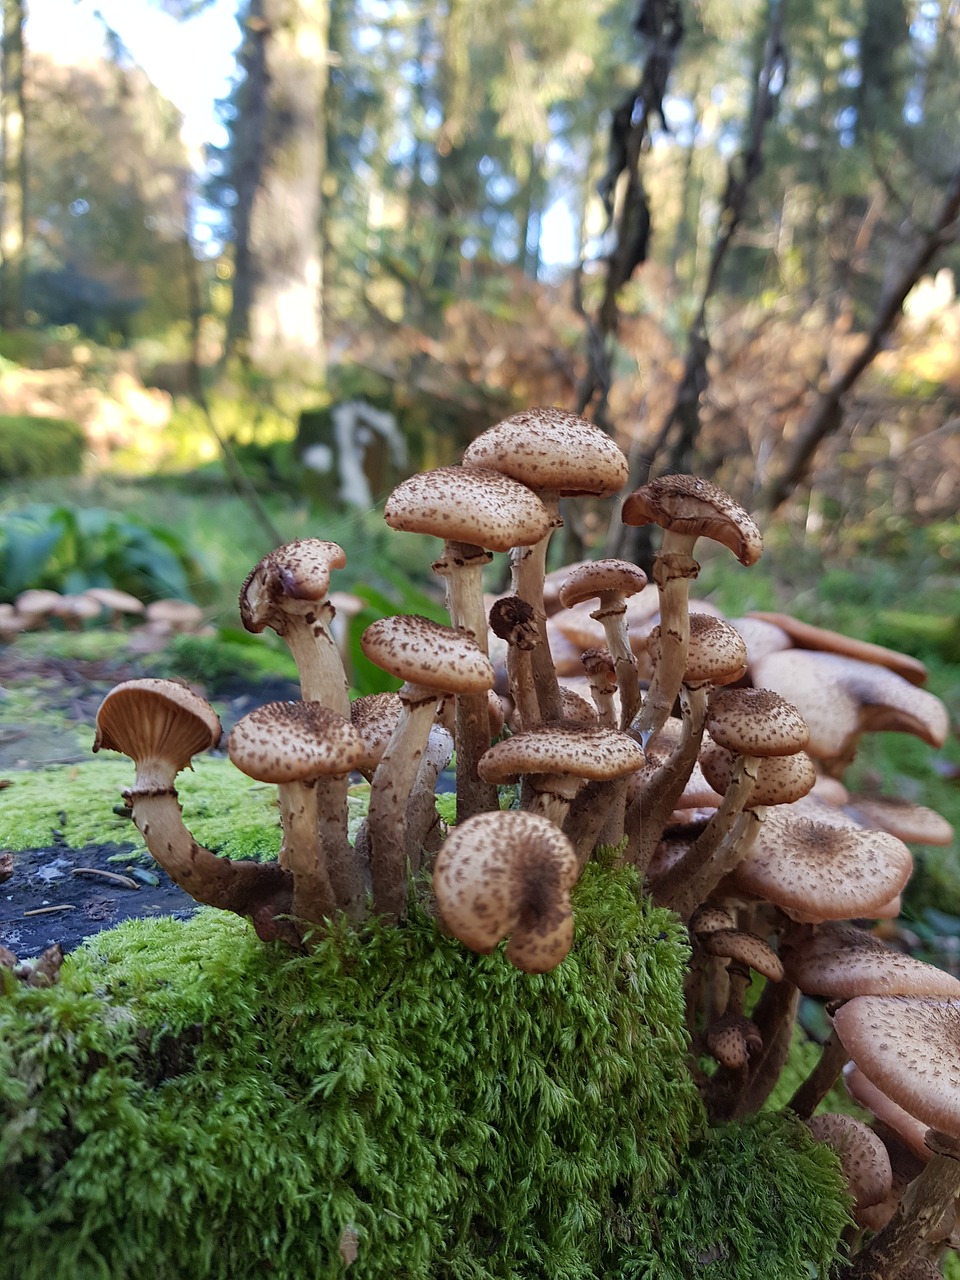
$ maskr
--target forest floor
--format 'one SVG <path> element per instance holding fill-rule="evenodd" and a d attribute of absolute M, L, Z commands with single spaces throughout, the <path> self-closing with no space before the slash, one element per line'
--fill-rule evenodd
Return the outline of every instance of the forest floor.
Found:
<path fill-rule="evenodd" d="M 68 952 L 86 938 L 125 919 L 161 915 L 187 916 L 197 905 L 155 864 L 147 865 L 140 853 L 142 846 L 131 825 L 132 840 L 71 841 L 70 831 L 82 826 L 66 800 L 49 829 L 49 840 L 24 849 L 14 837 L 25 816 L 23 810 L 37 777 L 48 777 L 52 787 L 82 764 L 103 758 L 90 753 L 92 730 L 102 697 L 118 682 L 145 674 L 142 664 L 114 658 L 87 660 L 23 654 L 13 644 L 0 651 L 0 942 L 21 958 L 33 957 L 57 941 Z M 282 680 L 251 684 L 240 680 L 217 691 L 216 707 L 226 728 L 259 703 L 298 696 L 297 688 Z M 103 802 L 106 819 L 125 814 L 122 798 L 106 783 Z"/>

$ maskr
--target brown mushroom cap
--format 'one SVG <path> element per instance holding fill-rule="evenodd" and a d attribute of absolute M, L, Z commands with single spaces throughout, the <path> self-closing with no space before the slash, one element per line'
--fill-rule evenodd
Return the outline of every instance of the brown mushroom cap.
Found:
<path fill-rule="evenodd" d="M 731 619 L 731 623 L 744 639 L 747 649 L 748 666 L 752 667 L 755 662 L 770 653 L 782 651 L 793 647 L 790 637 L 780 627 L 750 615 Z"/>
<path fill-rule="evenodd" d="M 827 1144 L 839 1154 L 843 1173 L 857 1212 L 884 1201 L 890 1192 L 892 1184 L 892 1173 L 889 1156 L 881 1139 L 863 1122 L 844 1114 L 822 1113 L 807 1120 L 807 1126 L 816 1141 Z"/>
<path fill-rule="evenodd" d="M 834 1027 L 844 1047 L 864 1075 L 895 1102 L 929 1126 L 951 1135 L 960 1136 L 960 1002 L 904 997 L 862 996 L 847 1001 L 834 1013 Z"/>
<path fill-rule="evenodd" d="M 189 632 L 199 627 L 203 620 L 203 610 L 192 602 L 179 599 L 164 599 L 151 602 L 145 607 L 144 615 L 147 622 L 159 624 L 176 632 Z"/>
<path fill-rule="evenodd" d="M 784 939 L 780 949 L 786 975 L 804 993 L 833 999 L 869 995 L 937 997 L 948 999 L 960 999 L 960 980 L 935 967 L 887 946 L 876 936 L 849 923 L 825 921 L 811 933 Z"/>
<path fill-rule="evenodd" d="M 351 703 L 351 721 L 363 739 L 367 753 L 367 759 L 359 768 L 370 770 L 377 766 L 398 724 L 402 710 L 401 700 L 396 693 L 386 692 L 362 696 Z"/>
<path fill-rule="evenodd" d="M 887 667 L 915 685 L 925 684 L 928 673 L 924 664 L 911 656 L 837 632 L 812 625 L 785 614 L 774 612 L 753 612 L 750 618 L 779 629 L 787 636 L 792 644 L 802 649 L 827 651 Z"/>
<path fill-rule="evenodd" d="M 587 725 L 546 725 L 516 734 L 493 745 L 481 757 L 478 768 L 485 781 L 494 783 L 512 781 L 522 774 L 569 774 L 586 780 L 599 780 L 617 777 L 634 772 L 643 766 L 644 758 L 641 748 L 628 734 L 612 729 Z"/>
<path fill-rule="evenodd" d="M 774 805 L 792 804 L 810 792 L 816 780 L 816 772 L 812 759 L 802 751 L 791 755 L 761 758 L 756 767 L 756 780 L 743 808 L 750 809 Z M 732 783 L 737 757 L 716 743 L 711 742 L 702 747 L 699 760 L 705 780 L 722 795 Z"/>
<path fill-rule="evenodd" d="M 469 948 L 483 954 L 491 952 L 503 938 L 512 935 L 505 956 L 525 972 L 544 973 L 556 967 L 569 951 L 573 937 L 573 920 L 569 892 L 578 874 L 577 858 L 572 844 L 554 823 L 538 815 L 517 811 L 498 811 L 476 815 L 452 830 L 438 853 L 434 869 L 434 887 L 440 916 L 446 928 Z"/>
<path fill-rule="evenodd" d="M 849 1094 L 883 1124 L 895 1133 L 916 1157 L 926 1163 L 931 1158 L 932 1152 L 925 1142 L 925 1136 L 929 1126 L 908 1112 L 868 1079 L 854 1063 L 849 1062 L 843 1072 L 843 1082 Z"/>
<path fill-rule="evenodd" d="M 425 534 L 499 551 L 536 543 L 553 528 L 553 519 L 542 502 L 530 488 L 498 470 L 468 467 L 448 466 L 413 475 L 399 484 L 390 495 L 384 507 L 384 520 L 394 529 Z"/>
<path fill-rule="evenodd" d="M 745 566 L 755 563 L 762 553 L 762 535 L 753 518 L 722 489 L 698 477 L 687 475 L 667 475 L 650 482 L 628 496 L 623 505 L 621 516 L 625 524 L 636 526 L 654 523 L 665 529 L 688 537 L 705 536 L 729 548 Z"/>
<path fill-rule="evenodd" d="M 912 684 L 885 667 L 834 654 L 793 649 L 769 655 L 757 663 L 753 672 L 756 682 L 776 691 L 795 705 L 810 728 L 809 753 L 817 759 L 829 760 L 844 756 L 862 731 L 895 731 L 913 734 L 933 747 L 943 747 L 950 726 L 945 706 L 936 696 Z"/>
<path fill-rule="evenodd" d="M 722 689 L 712 694 L 706 724 L 710 735 L 716 743 L 737 754 L 759 757 L 791 755 L 806 748 L 809 737 L 807 726 L 799 711 L 782 697 L 767 688 L 748 689 Z"/>
<path fill-rule="evenodd" d="M 722 1066 L 732 1070 L 742 1069 L 748 1064 L 751 1054 L 762 1050 L 762 1039 L 756 1026 L 742 1015 L 726 1014 L 717 1019 L 706 1031 L 705 1041 L 708 1051 Z"/>
<path fill-rule="evenodd" d="M 773 981 L 780 981 L 783 977 L 783 966 L 778 956 L 766 942 L 758 935 L 734 928 L 721 928 L 704 932 L 701 925 L 698 935 L 698 940 L 705 951 L 712 956 L 729 959 L 752 969 Z"/>
<path fill-rule="evenodd" d="M 361 634 L 360 643 L 364 654 L 379 667 L 405 682 L 448 692 L 482 692 L 493 687 L 496 674 L 489 660 L 469 634 L 416 615 L 397 615 L 375 621 Z"/>
<path fill-rule="evenodd" d="M 780 906 L 795 921 L 812 922 L 873 916 L 904 888 L 914 864 L 909 849 L 893 836 L 849 825 L 836 811 L 805 798 L 791 805 L 771 807 L 748 853 L 729 877 L 731 886 Z"/>
<path fill-rule="evenodd" d="M 889 832 L 905 842 L 947 847 L 953 842 L 954 832 L 952 825 L 936 811 L 928 807 L 894 799 L 848 794 L 844 806 L 845 811 L 852 820 L 868 827 Z"/>
<path fill-rule="evenodd" d="M 107 749 L 121 752 L 137 762 L 153 758 L 165 759 L 177 773 L 189 765 L 192 757 L 215 746 L 220 741 L 221 727 L 217 715 L 207 702 L 184 685 L 172 680 L 145 678 L 122 682 L 106 695 L 97 713 L 97 727 L 93 750 Z"/>
<path fill-rule="evenodd" d="M 261 632 L 268 626 L 282 636 L 288 628 L 291 615 L 307 616 L 329 595 L 330 570 L 346 566 L 346 554 L 338 544 L 313 538 L 297 540 L 277 548 L 262 559 L 247 577 L 241 589 L 239 604 L 244 627 L 251 632 Z"/>
<path fill-rule="evenodd" d="M 260 781 L 282 785 L 326 775 L 339 775 L 365 764 L 367 748 L 361 735 L 353 725 L 337 713 L 317 702 L 271 702 L 256 708 L 236 723 L 228 738 L 228 752 L 233 763 L 245 774 Z"/>
<path fill-rule="evenodd" d="M 565 608 L 606 595 L 614 594 L 624 598 L 638 594 L 647 586 L 647 577 L 643 570 L 631 563 L 620 559 L 601 559 L 578 566 L 572 570 L 560 588 L 559 595 L 560 602 Z"/>
<path fill-rule="evenodd" d="M 712 933 L 721 930 L 731 930 L 736 928 L 736 922 L 734 916 L 723 907 L 710 903 L 706 903 L 698 907 L 691 916 L 688 927 L 691 934 L 697 936 Z"/>
<path fill-rule="evenodd" d="M 746 672 L 746 647 L 742 637 L 730 624 L 712 615 L 693 612 L 689 616 L 689 636 L 687 658 L 683 681 L 689 687 L 708 685 L 726 685 L 740 679 Z M 660 627 L 656 626 L 650 633 L 648 640 L 648 652 L 654 664 L 660 661 Z"/>
<path fill-rule="evenodd" d="M 105 587 L 92 587 L 85 590 L 83 594 L 97 602 L 103 607 L 116 613 L 143 614 L 145 609 L 144 603 L 136 597 L 127 592 L 115 588 Z"/>
<path fill-rule="evenodd" d="M 464 451 L 463 464 L 470 467 L 488 467 L 508 475 L 533 489 L 569 495 L 610 495 L 619 491 L 628 479 L 628 464 L 621 450 L 606 433 L 582 417 L 556 408 L 538 407 L 514 415 L 482 432 Z"/>

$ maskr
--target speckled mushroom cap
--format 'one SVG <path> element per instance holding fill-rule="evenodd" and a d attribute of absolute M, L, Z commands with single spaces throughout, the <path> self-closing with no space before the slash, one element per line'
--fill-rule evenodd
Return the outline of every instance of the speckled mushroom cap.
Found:
<path fill-rule="evenodd" d="M 468 633 L 416 615 L 396 615 L 376 621 L 366 628 L 360 639 L 361 648 L 370 661 L 404 682 L 447 692 L 482 692 L 493 687 L 496 678 L 493 666 Z"/>
<path fill-rule="evenodd" d="M 193 756 L 210 749 L 220 741 L 221 729 L 219 719 L 210 705 L 184 685 L 172 680 L 145 678 L 122 682 L 106 695 L 97 713 L 94 751 L 105 749 L 119 751 L 136 761 L 154 757 L 168 760 L 177 771 L 188 766 Z"/>
<path fill-rule="evenodd" d="M 689 932 L 697 937 L 718 931 L 735 929 L 736 923 L 734 916 L 724 907 L 711 903 L 706 903 L 699 906 L 691 915 L 688 926 Z"/>
<path fill-rule="evenodd" d="M 892 1100 L 932 1128 L 960 1137 L 960 1002 L 905 997 L 863 996 L 846 1001 L 833 1015 L 834 1027 L 845 1049 L 864 1075 Z"/>
<path fill-rule="evenodd" d="M 757 776 L 744 808 L 751 809 L 768 806 L 792 804 L 810 792 L 816 780 L 816 772 L 813 762 L 805 752 L 797 752 L 791 755 L 760 758 L 756 770 Z M 731 784 L 737 757 L 716 743 L 710 742 L 702 747 L 699 760 L 705 780 L 722 795 Z"/>
<path fill-rule="evenodd" d="M 451 831 L 436 857 L 433 883 L 441 920 L 450 932 L 472 950 L 487 955 L 503 938 L 511 936 L 505 955 L 517 967 L 531 973 L 544 973 L 556 967 L 569 951 L 573 938 L 573 918 L 569 892 L 578 875 L 578 862 L 571 842 L 554 823 L 539 815 L 518 811 L 497 811 L 475 815 Z"/>
<path fill-rule="evenodd" d="M 747 689 L 721 689 L 711 696 L 706 723 L 707 729 L 715 742 L 736 754 L 762 757 L 790 755 L 806 748 L 809 738 L 808 728 L 798 709 L 774 692 L 765 688 Z"/>
<path fill-rule="evenodd" d="M 754 666 L 753 675 L 755 682 L 776 691 L 796 706 L 810 728 L 809 752 L 817 759 L 828 760 L 843 756 L 861 732 L 886 730 L 910 733 L 934 747 L 943 746 L 950 726 L 945 706 L 936 696 L 912 684 L 885 667 L 830 653 L 793 649 L 766 656 Z"/>
<path fill-rule="evenodd" d="M 892 1188 L 892 1172 L 888 1153 L 881 1139 L 863 1122 L 846 1114 L 822 1113 L 811 1118 L 805 1123 L 815 1140 L 829 1145 L 840 1156 L 841 1168 L 857 1212 L 884 1201 Z"/>
<path fill-rule="evenodd" d="M 531 545 L 546 535 L 554 525 L 554 520 L 540 499 L 530 488 L 500 471 L 486 468 L 449 466 L 413 475 L 399 484 L 390 495 L 384 507 L 384 520 L 393 529 L 431 535 L 451 541 L 463 542 L 496 551 L 506 551 L 515 546 Z"/>
<path fill-rule="evenodd" d="M 347 555 L 337 543 L 312 538 L 297 540 L 277 548 L 262 559 L 247 577 L 241 589 L 239 601 L 241 617 L 244 627 L 251 632 L 260 632 L 269 626 L 282 636 L 288 627 L 291 614 L 305 615 L 316 609 L 329 593 L 331 569 L 344 567 Z"/>
<path fill-rule="evenodd" d="M 608 496 L 619 491 L 627 481 L 629 471 L 626 458 L 612 439 L 602 430 L 578 415 L 551 407 L 537 407 L 518 413 L 485 430 L 466 449 L 463 456 L 463 466 L 489 467 L 505 474 L 536 490 L 554 492 L 569 496 L 582 495 Z"/>
<path fill-rule="evenodd" d="M 782 651 L 793 647 L 793 643 L 785 631 L 773 624 L 751 616 L 730 619 L 731 623 L 741 635 L 746 643 L 748 666 L 752 666 L 756 661 L 770 653 Z"/>
<path fill-rule="evenodd" d="M 615 594 L 625 598 L 637 594 L 647 586 L 647 575 L 637 566 L 624 560 L 607 558 L 586 563 L 572 570 L 561 586 L 559 593 L 560 604 L 565 608 L 606 595 Z"/>
<path fill-rule="evenodd" d="M 361 735 L 353 725 L 337 713 L 317 702 L 272 702 L 256 708 L 236 723 L 228 737 L 228 751 L 231 761 L 246 775 L 260 781 L 282 785 L 329 775 L 345 774 L 365 763 L 367 749 Z"/>
<path fill-rule="evenodd" d="M 751 1055 L 762 1050 L 762 1039 L 756 1025 L 741 1015 L 725 1014 L 708 1027 L 705 1036 L 707 1050 L 722 1066 L 732 1070 L 742 1069 L 747 1065 Z"/>
<path fill-rule="evenodd" d="M 709 685 L 723 686 L 739 680 L 746 672 L 746 647 L 742 637 L 731 625 L 712 615 L 690 612 L 688 651 L 683 683 L 694 688 Z M 660 627 L 656 626 L 650 633 L 648 640 L 648 653 L 655 664 L 660 661 Z"/>
<path fill-rule="evenodd" d="M 868 995 L 935 997 L 947 999 L 960 999 L 960 980 L 938 968 L 887 946 L 874 935 L 849 923 L 824 922 L 812 932 L 784 938 L 780 949 L 786 975 L 804 993 L 834 999 Z"/>
<path fill-rule="evenodd" d="M 546 725 L 516 734 L 493 745 L 479 758 L 478 771 L 485 781 L 493 783 L 512 781 L 522 774 L 568 774 L 588 780 L 599 780 L 617 777 L 634 772 L 643 766 L 644 756 L 641 747 L 627 734 L 610 728 L 574 725 Z"/>
<path fill-rule="evenodd" d="M 893 1131 L 913 1153 L 923 1161 L 927 1163 L 933 1154 L 925 1142 L 925 1134 L 930 1126 L 908 1112 L 874 1084 L 853 1062 L 849 1062 L 843 1070 L 843 1082 L 849 1094 L 883 1124 Z"/>
<path fill-rule="evenodd" d="M 85 590 L 83 594 L 96 601 L 105 608 L 118 613 L 143 614 L 145 607 L 141 600 L 129 593 L 115 588 L 99 587 L 92 587 Z"/>
<path fill-rule="evenodd" d="M 791 644 L 802 649 L 827 651 L 887 667 L 915 685 L 923 685 L 926 681 L 928 673 L 923 663 L 911 656 L 831 630 L 818 627 L 782 613 L 757 611 L 749 617 L 764 625 L 775 627 L 788 637 Z"/>
<path fill-rule="evenodd" d="M 402 711 L 402 704 L 398 694 L 391 692 L 363 695 L 350 703 L 351 722 L 363 738 L 367 752 L 367 761 L 360 768 L 369 769 L 377 766 L 399 721 Z"/>
<path fill-rule="evenodd" d="M 913 861 L 909 849 L 893 836 L 860 828 L 844 822 L 842 814 L 805 798 L 792 805 L 771 807 L 748 853 L 728 878 L 731 888 L 773 902 L 794 920 L 805 922 L 872 917 L 902 890 L 912 872 Z"/>
<path fill-rule="evenodd" d="M 843 809 L 853 821 L 870 828 L 886 831 L 907 842 L 937 846 L 947 846 L 953 842 L 954 830 L 951 824 L 936 811 L 925 806 L 888 798 L 848 794 Z"/>
<path fill-rule="evenodd" d="M 734 928 L 723 928 L 703 932 L 701 928 L 697 938 L 702 947 L 709 955 L 729 959 L 752 969 L 773 981 L 780 981 L 783 977 L 783 966 L 780 959 L 764 939 L 752 933 Z"/>
<path fill-rule="evenodd" d="M 705 536 L 729 548 L 743 564 L 748 566 L 756 562 L 762 553 L 762 536 L 754 519 L 722 489 L 699 477 L 687 475 L 666 475 L 650 482 L 627 496 L 620 515 L 625 524 L 636 526 L 654 523 L 665 529 L 688 537 Z"/>

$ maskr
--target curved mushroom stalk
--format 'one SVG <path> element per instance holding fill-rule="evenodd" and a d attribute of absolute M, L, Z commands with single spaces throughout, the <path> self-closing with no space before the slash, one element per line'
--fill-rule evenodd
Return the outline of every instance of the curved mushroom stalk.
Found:
<path fill-rule="evenodd" d="M 193 756 L 216 745 L 221 735 L 219 720 L 210 705 L 176 681 L 145 679 L 125 682 L 107 694 L 98 712 L 94 750 L 107 749 L 121 752 L 133 759 L 137 769 L 133 787 L 123 793 L 131 807 L 133 819 L 152 855 L 174 881 L 198 902 L 252 918 L 259 937 L 268 940 L 279 938 L 299 946 L 299 935 L 281 918 L 290 914 L 293 898 L 292 876 L 277 864 L 230 861 L 199 845 L 185 826 L 175 786 L 176 773 L 189 765 Z"/>
<path fill-rule="evenodd" d="M 446 928 L 469 948 L 482 954 L 491 953 L 504 938 L 510 937 L 505 958 L 527 973 L 545 973 L 556 967 L 568 953 L 573 941 L 573 919 L 570 892 L 579 872 L 573 847 L 556 825 L 539 815 L 514 810 L 476 815 L 450 833 L 437 856 L 434 872 L 434 887 L 440 918 Z"/>
<path fill-rule="evenodd" d="M 417 875 L 424 852 L 435 852 L 439 844 L 440 820 L 436 803 L 436 787 L 439 776 L 450 763 L 453 753 L 453 737 L 442 725 L 435 724 L 430 731 L 415 784 L 408 800 L 405 814 L 407 858 L 412 874 Z"/>

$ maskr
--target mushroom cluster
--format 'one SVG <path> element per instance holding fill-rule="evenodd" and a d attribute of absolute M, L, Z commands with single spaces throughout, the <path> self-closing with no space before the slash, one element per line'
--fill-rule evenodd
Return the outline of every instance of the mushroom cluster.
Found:
<path fill-rule="evenodd" d="M 749 1116 L 768 1101 L 790 1052 L 801 994 L 827 1002 L 836 1024 L 819 1065 L 790 1105 L 810 1119 L 850 1056 L 865 1079 L 923 1125 L 960 1137 L 960 982 L 877 941 L 868 922 L 895 915 L 913 863 L 907 842 L 949 842 L 950 827 L 929 810 L 848 794 L 841 781 L 862 733 L 894 729 L 942 746 L 949 728 L 943 703 L 923 688 L 924 668 L 901 655 L 772 614 L 729 620 L 690 598 L 699 540 L 712 540 L 749 567 L 763 551 L 757 524 L 730 496 L 697 476 L 663 476 L 627 496 L 622 520 L 663 528 L 651 583 L 631 563 L 601 559 L 546 574 L 548 546 L 565 497 L 613 498 L 627 482 L 627 460 L 605 432 L 569 412 L 537 408 L 506 419 L 474 439 L 460 464 L 411 477 L 390 494 L 384 515 L 391 528 L 435 537 L 450 623 L 403 615 L 379 619 L 359 639 L 365 655 L 402 684 L 398 692 L 351 699 L 337 639 L 330 577 L 347 559 L 338 545 L 309 537 L 276 549 L 253 569 L 240 592 L 240 615 L 248 630 L 274 629 L 290 647 L 301 676 L 302 701 L 258 707 L 235 726 L 226 745 L 233 764 L 254 779 L 277 786 L 283 836 L 279 862 L 232 863 L 197 845 L 182 822 L 175 774 L 221 738 L 216 712 L 193 692 L 174 681 L 128 681 L 107 695 L 99 713 L 96 746 L 125 752 L 138 767 L 127 798 L 149 850 L 195 899 L 250 917 L 259 935 L 306 950 L 339 916 L 357 925 L 373 914 L 401 925 L 416 902 L 468 948 L 485 955 L 504 943 L 505 960 L 532 974 L 560 965 L 574 943 L 576 880 L 597 855 L 634 866 L 638 888 L 685 920 L 692 944 L 686 991 L 692 1068 L 714 1119 Z M 816 1119 L 811 1131 L 841 1151 L 862 1228 L 894 1223 L 902 1241 L 904 1213 L 933 1235 L 922 1192 L 888 1172 L 898 1157 L 889 1119 L 863 1137 L 852 1121 Z M 369 815 L 353 842 L 347 832 L 347 785 L 353 772 L 370 783 Z M 437 776 L 456 757 L 457 819 L 446 831 L 434 803 Z M 484 597 L 482 571 L 494 553 L 509 553 L 512 577 L 501 599 Z M 905 1056 L 946 1095 L 934 1106 L 902 1088 Z M 897 1024 L 917 1038 L 917 1049 L 890 1048 Z M 953 1219 L 942 1209 L 935 1240 L 949 1239 Z M 936 1036 L 952 1045 L 943 1060 L 933 1056 Z M 941 1136 L 935 1159 L 957 1161 Z M 890 1080 L 882 1063 L 892 1059 L 900 1076 Z"/>

